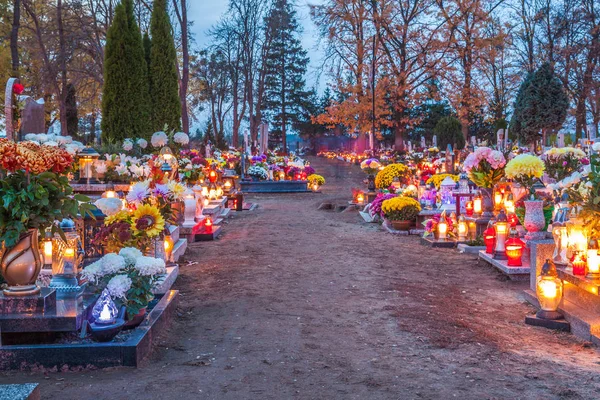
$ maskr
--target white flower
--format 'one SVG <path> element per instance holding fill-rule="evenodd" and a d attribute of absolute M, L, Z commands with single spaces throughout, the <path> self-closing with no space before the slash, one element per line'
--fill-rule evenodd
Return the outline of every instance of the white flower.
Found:
<path fill-rule="evenodd" d="M 193 168 L 192 164 L 190 163 L 189 163 L 185 166 L 185 170 L 192 170 Z"/>
<path fill-rule="evenodd" d="M 70 154 L 73 155 L 77 154 L 80 150 L 81 149 L 77 146 L 72 144 L 69 144 L 65 146 L 65 150 Z"/>
<path fill-rule="evenodd" d="M 125 263 L 128 265 L 133 265 L 135 264 L 137 259 L 144 256 L 143 255 L 142 253 L 139 249 L 131 247 L 127 247 L 129 248 L 124 248 L 120 250 L 119 255 L 123 257 L 125 259 Z"/>
<path fill-rule="evenodd" d="M 47 146 L 58 147 L 59 145 L 59 143 L 55 141 L 47 141 L 43 143 L 43 144 Z"/>
<path fill-rule="evenodd" d="M 174 134 L 173 141 L 176 143 L 183 145 L 187 145 L 189 142 L 189 137 L 186 133 L 182 132 L 178 132 Z"/>
<path fill-rule="evenodd" d="M 126 267 L 125 261 L 124 257 L 114 253 L 110 253 L 105 255 L 102 259 L 102 268 L 104 275 L 114 274 L 120 271 Z"/>
<path fill-rule="evenodd" d="M 134 204 L 139 204 L 147 198 L 150 194 L 149 187 L 150 181 L 142 181 L 144 182 L 139 182 L 133 185 L 130 190 L 126 197 L 127 201 Z"/>
<path fill-rule="evenodd" d="M 103 160 L 97 160 L 94 162 L 94 166 L 98 174 L 102 174 L 106 173 L 107 169 L 107 165 L 105 161 Z"/>
<path fill-rule="evenodd" d="M 103 261 L 99 260 L 85 267 L 81 274 L 84 279 L 86 279 L 93 284 L 97 283 L 99 278 L 103 275 L 102 272 L 102 262 Z"/>
<path fill-rule="evenodd" d="M 109 216 L 114 215 L 123 209 L 123 204 L 121 200 L 117 198 L 99 198 L 94 204 L 104 215 Z"/>
<path fill-rule="evenodd" d="M 55 141 L 60 145 L 64 145 L 71 144 L 73 141 L 71 136 L 57 136 Z"/>
<path fill-rule="evenodd" d="M 42 133 L 36 135 L 36 140 L 40 142 L 41 143 L 43 143 L 50 140 L 54 140 L 55 136 L 56 135 L 50 135 Z"/>
<path fill-rule="evenodd" d="M 166 269 L 164 260 L 151 257 L 143 256 L 138 258 L 137 259 L 134 268 L 138 271 L 140 275 L 147 276 L 152 276 L 166 273 Z"/>
<path fill-rule="evenodd" d="M 592 150 L 596 151 L 600 151 L 600 142 L 595 142 L 592 146 Z"/>
<path fill-rule="evenodd" d="M 142 149 L 144 149 L 146 148 L 148 144 L 147 140 L 141 138 L 137 140 L 137 142 L 138 146 Z"/>
<path fill-rule="evenodd" d="M 120 175 L 129 174 L 129 171 L 127 165 L 123 163 L 121 163 L 115 167 L 115 171 Z"/>
<path fill-rule="evenodd" d="M 123 150 L 127 151 L 131 151 L 133 148 L 134 144 L 132 140 L 130 139 L 125 139 L 122 146 Z"/>
<path fill-rule="evenodd" d="M 166 133 L 162 131 L 158 131 L 153 134 L 151 139 L 151 143 L 153 147 L 160 147 L 165 146 L 168 142 L 168 137 Z"/>
<path fill-rule="evenodd" d="M 113 298 L 126 298 L 127 291 L 131 288 L 132 282 L 130 278 L 126 275 L 116 275 L 108 282 L 107 287 L 110 293 Z"/>

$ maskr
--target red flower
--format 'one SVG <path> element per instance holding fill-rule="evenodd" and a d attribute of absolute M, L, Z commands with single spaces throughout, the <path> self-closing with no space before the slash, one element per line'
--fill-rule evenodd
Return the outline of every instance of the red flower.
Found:
<path fill-rule="evenodd" d="M 19 95 L 24 91 L 24 87 L 22 84 L 16 83 L 13 86 L 13 93 L 17 95 Z"/>

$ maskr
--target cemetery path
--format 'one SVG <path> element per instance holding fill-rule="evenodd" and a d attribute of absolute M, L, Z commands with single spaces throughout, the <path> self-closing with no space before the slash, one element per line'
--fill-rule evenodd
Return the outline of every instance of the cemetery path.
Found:
<path fill-rule="evenodd" d="M 0 382 L 41 382 L 43 398 L 52 399 L 504 399 L 597 399 L 600 387 L 600 360 L 596 349 L 568 334 L 561 334 L 524 325 L 524 315 L 533 310 L 517 297 L 526 284 L 505 281 L 490 268 L 479 267 L 474 256 L 462 255 L 453 250 L 424 248 L 415 237 L 398 237 L 382 232 L 378 225 L 361 223 L 356 212 L 318 211 L 317 206 L 325 200 L 343 204 L 362 177 L 359 167 L 316 158 L 313 165 L 328 179 L 323 194 L 264 195 L 251 198 L 261 206 L 255 211 L 233 216 L 219 241 L 192 245 L 175 287 L 181 291 L 178 315 L 149 360 L 142 367 L 60 372 L 47 371 L 3 373 Z"/>

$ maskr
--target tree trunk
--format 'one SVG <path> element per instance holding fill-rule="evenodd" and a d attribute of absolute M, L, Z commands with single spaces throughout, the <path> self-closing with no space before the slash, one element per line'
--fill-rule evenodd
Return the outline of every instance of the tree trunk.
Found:
<path fill-rule="evenodd" d="M 183 132 L 189 134 L 189 117 L 187 99 L 187 94 L 189 83 L 189 45 L 188 28 L 187 7 L 186 0 L 180 0 L 181 9 L 181 13 L 178 13 L 178 8 L 175 0 L 174 3 L 174 7 L 177 13 L 177 16 L 179 20 L 181 29 L 182 53 L 182 68 L 179 92 L 181 107 L 181 114 L 182 128 Z"/>
<path fill-rule="evenodd" d="M 68 136 L 67 124 L 66 105 L 67 83 L 66 50 L 63 21 L 62 18 L 62 0 L 57 0 L 57 20 L 59 39 L 59 53 L 61 77 L 61 86 L 58 91 L 61 131 L 61 135 Z"/>
<path fill-rule="evenodd" d="M 20 26 L 20 11 L 21 9 L 20 0 L 13 0 L 13 20 L 11 32 L 10 37 L 10 45 L 12 64 L 12 77 L 18 77 L 19 62 L 18 43 L 18 34 Z"/>
<path fill-rule="evenodd" d="M 89 139 L 87 144 L 94 143 L 95 143 L 96 135 L 96 127 L 97 115 L 96 111 L 92 111 L 91 115 L 90 116 L 90 134 Z"/>

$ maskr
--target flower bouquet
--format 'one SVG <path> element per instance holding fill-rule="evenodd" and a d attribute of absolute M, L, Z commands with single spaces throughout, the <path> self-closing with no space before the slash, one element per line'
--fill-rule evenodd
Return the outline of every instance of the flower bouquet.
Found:
<path fill-rule="evenodd" d="M 535 191 L 534 184 L 540 180 L 544 173 L 545 167 L 544 163 L 536 156 L 529 154 L 520 154 L 510 160 L 506 166 L 505 171 L 506 177 L 522 185 L 522 187 L 527 188 L 532 196 L 535 196 Z"/>
<path fill-rule="evenodd" d="M 506 164 L 506 160 L 503 154 L 499 151 L 493 150 L 488 147 L 480 147 L 468 155 L 464 162 L 464 171 L 468 174 L 470 179 L 478 186 L 482 188 L 492 188 L 501 180 L 504 175 L 504 170 L 503 168 Z"/>
<path fill-rule="evenodd" d="M 368 175 L 372 174 L 376 174 L 378 172 L 382 165 L 381 164 L 377 159 L 373 158 L 370 158 L 363 160 L 360 165 L 361 169 Z"/>
<path fill-rule="evenodd" d="M 82 277 L 86 278 L 100 293 L 105 287 L 117 304 L 126 307 L 128 318 L 132 318 L 146 308 L 154 296 L 152 291 L 161 276 L 166 273 L 165 262 L 160 259 L 143 256 L 140 250 L 131 247 L 127 247 L 120 250 L 118 254 L 114 253 L 106 254 L 103 258 L 88 266 L 82 271 Z"/>
<path fill-rule="evenodd" d="M 545 165 L 545 170 L 549 177 L 559 181 L 567 177 L 580 169 L 584 165 L 588 165 L 589 161 L 586 157 L 586 153 L 579 149 L 571 147 L 565 147 L 563 148 L 552 148 L 546 151 L 542 157 Z"/>
<path fill-rule="evenodd" d="M 446 216 L 445 212 L 441 213 L 443 214 L 438 214 L 434 216 L 430 219 L 425 220 L 423 223 L 425 230 L 423 237 L 431 236 L 435 236 L 439 222 L 444 221 L 447 225 L 447 236 L 454 236 L 454 225 L 453 221 L 450 217 Z"/>
<path fill-rule="evenodd" d="M 402 164 L 390 164 L 382 170 L 378 172 L 375 178 L 375 186 L 380 189 L 386 189 L 391 185 L 395 177 L 399 178 L 401 182 L 406 183 L 406 177 L 409 172 L 409 168 Z"/>
<path fill-rule="evenodd" d="M 438 191 L 440 188 L 441 183 L 446 177 L 450 177 L 456 182 L 460 181 L 459 180 L 459 175 L 447 174 L 437 174 L 433 175 L 427 179 L 426 184 L 433 184 Z"/>
<path fill-rule="evenodd" d="M 317 186 L 321 186 L 325 184 L 325 180 L 321 175 L 313 174 L 312 174 L 307 177 L 307 181 L 308 181 L 310 185 L 316 184 Z"/>
<path fill-rule="evenodd" d="M 268 171 L 264 168 L 260 166 L 256 165 L 253 165 L 248 168 L 247 174 L 253 178 L 257 180 L 267 180 L 269 176 Z"/>

